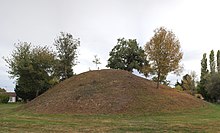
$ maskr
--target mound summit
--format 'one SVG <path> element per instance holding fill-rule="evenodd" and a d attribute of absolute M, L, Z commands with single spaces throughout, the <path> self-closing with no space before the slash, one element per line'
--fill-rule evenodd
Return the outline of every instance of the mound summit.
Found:
<path fill-rule="evenodd" d="M 68 79 L 60 83 L 46 92 L 25 105 L 25 110 L 27 110 L 38 113 L 57 113 L 80 114 L 134 114 L 154 112 L 175 111 L 200 107 L 204 106 L 206 103 L 203 101 L 183 92 L 179 92 L 166 86 L 161 85 L 159 89 L 156 89 L 156 83 L 140 77 L 134 75 L 129 72 L 121 70 L 115 70 L 109 69 L 107 70 L 90 71 L 78 75 Z"/>

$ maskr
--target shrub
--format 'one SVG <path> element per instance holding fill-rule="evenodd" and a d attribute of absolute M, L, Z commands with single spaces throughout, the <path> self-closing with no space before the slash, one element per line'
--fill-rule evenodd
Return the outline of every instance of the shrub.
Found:
<path fill-rule="evenodd" d="M 6 94 L 0 94 L 0 103 L 8 103 L 9 100 L 9 96 Z"/>

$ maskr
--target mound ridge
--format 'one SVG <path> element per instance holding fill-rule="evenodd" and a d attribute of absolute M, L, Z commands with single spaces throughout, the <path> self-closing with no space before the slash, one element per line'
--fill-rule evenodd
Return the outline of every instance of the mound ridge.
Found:
<path fill-rule="evenodd" d="M 182 92 L 179 92 L 166 86 L 161 85 L 159 89 L 156 89 L 156 84 L 153 82 L 143 78 L 134 75 L 127 71 L 119 70 L 108 69 L 106 70 L 99 70 L 86 72 L 73 77 L 66 80 L 60 83 L 46 92 L 25 105 L 25 109 L 33 112 L 42 113 L 58 113 L 81 114 L 118 114 L 116 113 L 125 114 L 134 114 L 152 112 L 170 111 L 187 109 L 205 106 L 205 102 L 190 95 Z"/>

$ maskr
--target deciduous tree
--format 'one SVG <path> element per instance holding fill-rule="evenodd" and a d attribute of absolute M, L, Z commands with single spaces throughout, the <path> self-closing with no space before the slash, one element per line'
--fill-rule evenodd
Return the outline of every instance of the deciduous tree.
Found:
<path fill-rule="evenodd" d="M 118 39 L 117 45 L 112 49 L 109 55 L 110 55 L 110 59 L 109 57 L 107 66 L 108 67 L 115 69 L 119 69 L 126 70 L 132 72 L 134 68 L 135 69 L 139 71 L 140 72 L 141 72 L 143 67 L 148 64 L 148 62 L 144 53 L 144 50 L 140 47 L 139 47 L 137 42 L 136 39 L 129 39 L 127 40 L 123 38 L 122 39 Z"/>
<path fill-rule="evenodd" d="M 195 84 L 191 75 L 187 74 L 185 75 L 184 75 L 182 80 L 181 87 L 182 87 L 184 91 L 189 91 L 190 94 L 194 95 L 195 91 Z"/>
<path fill-rule="evenodd" d="M 77 63 L 77 58 L 78 56 L 77 49 L 80 45 L 80 43 L 79 39 L 74 39 L 72 35 L 70 33 L 66 33 L 62 32 L 59 34 L 61 34 L 55 41 L 54 45 L 55 45 L 58 52 L 58 58 L 59 63 L 56 65 L 58 65 L 57 70 L 57 75 L 60 76 L 61 80 L 67 79 L 68 78 L 72 76 L 73 76 L 73 65 L 74 67 Z"/>
<path fill-rule="evenodd" d="M 150 72 L 152 75 L 156 75 L 156 77 L 154 78 L 157 83 L 157 88 L 159 87 L 159 83 L 160 83 L 167 79 L 166 78 L 168 74 L 168 73 L 173 72 L 178 73 L 181 69 L 180 62 L 182 58 L 183 54 L 181 51 L 180 46 L 180 42 L 172 31 L 169 31 L 165 28 L 164 27 L 160 27 L 154 31 L 155 33 L 151 40 L 145 45 L 145 51 L 147 55 L 150 62 L 151 67 Z"/>
<path fill-rule="evenodd" d="M 98 55 L 94 55 L 94 60 L 92 61 L 96 66 L 98 70 L 99 70 L 99 69 L 98 65 L 101 64 L 100 60 L 101 59 L 96 56 Z"/>
<path fill-rule="evenodd" d="M 220 74 L 218 73 L 212 73 L 214 74 L 210 74 L 207 79 L 207 83 L 206 86 L 208 94 L 213 102 L 215 102 L 220 99 Z"/>
<path fill-rule="evenodd" d="M 16 45 L 16 49 L 12 52 L 11 57 L 5 59 L 8 65 L 10 70 L 8 71 L 11 76 L 11 77 L 16 79 L 16 84 L 15 91 L 18 96 L 19 97 L 26 101 L 27 100 L 31 100 L 33 99 L 44 92 L 48 89 L 53 85 L 54 85 L 56 81 L 54 75 L 55 54 L 51 51 L 50 51 L 48 47 L 34 47 L 29 43 L 23 42 L 21 42 Z"/>

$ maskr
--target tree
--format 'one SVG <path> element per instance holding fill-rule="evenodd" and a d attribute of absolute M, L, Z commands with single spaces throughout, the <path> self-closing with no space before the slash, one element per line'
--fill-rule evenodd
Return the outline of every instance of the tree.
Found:
<path fill-rule="evenodd" d="M 99 70 L 99 69 L 98 65 L 101 64 L 100 60 L 101 59 L 96 56 L 98 55 L 95 55 L 94 58 L 96 58 L 92 61 L 96 66 L 98 70 Z"/>
<path fill-rule="evenodd" d="M 214 54 L 214 50 L 211 50 L 210 54 L 209 58 L 210 57 L 209 61 L 210 63 L 210 73 L 213 74 L 216 72 L 215 69 L 215 61 Z"/>
<path fill-rule="evenodd" d="M 145 57 L 144 50 L 140 47 L 139 47 L 137 42 L 136 39 L 129 39 L 127 40 L 123 38 L 122 39 L 118 39 L 117 45 L 112 49 L 109 55 L 110 55 L 110 59 L 109 57 L 108 61 L 107 67 L 109 67 L 113 69 L 120 69 L 132 72 L 134 68 L 140 72 L 142 71 L 142 68 L 148 64 L 148 61 L 146 59 L 146 55 Z"/>
<path fill-rule="evenodd" d="M 190 94 L 193 95 L 196 93 L 196 82 L 195 84 L 196 80 L 195 82 L 196 77 L 196 73 L 193 71 L 189 74 L 187 74 L 183 76 L 181 82 L 176 81 L 178 82 L 175 84 L 175 88 L 179 90 L 185 91 Z"/>
<path fill-rule="evenodd" d="M 209 98 L 209 97 L 207 93 L 206 87 L 207 81 L 207 77 L 209 73 L 207 64 L 207 60 L 206 53 L 205 54 L 204 52 L 203 57 L 201 61 L 201 72 L 200 81 L 198 87 L 198 93 L 200 93 L 207 101 Z"/>
<path fill-rule="evenodd" d="M 19 97 L 26 101 L 28 100 L 32 100 L 33 99 L 44 92 L 48 89 L 53 85 L 55 84 L 54 67 L 55 58 L 55 54 L 46 47 L 34 47 L 33 49 L 32 45 L 25 42 L 20 42 L 17 46 L 16 44 L 16 49 L 12 52 L 11 57 L 12 58 L 6 58 L 5 61 L 6 61 L 8 65 L 10 70 L 8 72 L 11 76 L 12 78 L 16 78 L 16 84 L 15 91 L 18 96 Z"/>
<path fill-rule="evenodd" d="M 62 80 L 66 79 L 72 76 L 73 76 L 73 65 L 74 67 L 77 63 L 77 59 L 78 55 L 77 53 L 77 49 L 80 45 L 80 43 L 79 39 L 74 39 L 72 35 L 70 33 L 66 33 L 62 32 L 59 34 L 61 34 L 55 41 L 54 45 L 55 45 L 58 52 L 58 59 L 59 57 L 58 63 L 59 61 L 57 68 L 57 74 L 61 79 Z"/>
<path fill-rule="evenodd" d="M 197 91 L 196 89 L 198 80 L 196 80 L 197 76 L 196 72 L 195 71 L 191 71 L 190 75 L 192 80 L 192 87 L 191 91 L 193 95 L 198 92 Z"/>
<path fill-rule="evenodd" d="M 209 75 L 208 79 L 207 77 L 207 81 L 208 81 L 206 85 L 207 91 L 210 96 L 212 101 L 215 102 L 219 99 L 220 99 L 220 75 L 219 73 L 215 73 L 211 75 Z"/>
<path fill-rule="evenodd" d="M 182 80 L 181 87 L 182 87 L 184 91 L 190 91 L 190 92 L 193 96 L 195 92 L 195 84 L 191 75 L 187 74 L 185 75 L 184 75 Z"/>
<path fill-rule="evenodd" d="M 8 103 L 9 99 L 9 95 L 5 93 L 0 93 L 0 103 Z"/>
<path fill-rule="evenodd" d="M 6 90 L 4 88 L 0 88 L 0 94 L 2 92 L 6 92 Z"/>
<path fill-rule="evenodd" d="M 220 73 L 220 50 L 218 50 L 217 53 L 217 72 Z"/>
<path fill-rule="evenodd" d="M 150 74 L 155 75 L 157 76 L 154 78 L 157 83 L 157 88 L 159 88 L 159 84 L 165 80 L 166 80 L 168 73 L 173 72 L 177 73 L 181 70 L 181 66 L 179 64 L 182 58 L 183 54 L 180 49 L 180 43 L 178 39 L 177 39 L 175 35 L 172 31 L 168 31 L 164 28 L 162 26 L 154 31 L 155 33 L 151 40 L 145 45 L 145 49 L 146 55 L 147 55 L 150 62 L 150 68 L 152 69 L 149 69 Z"/>

